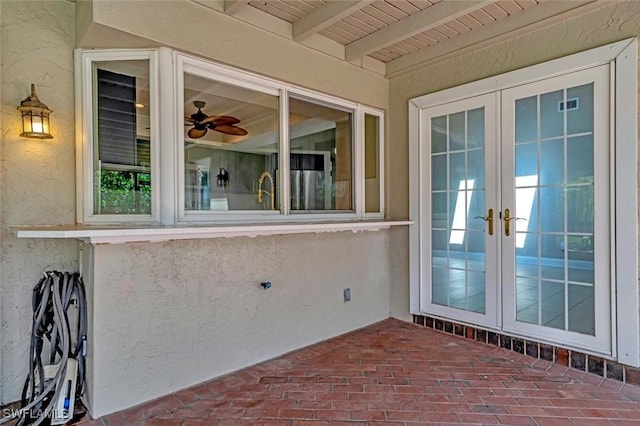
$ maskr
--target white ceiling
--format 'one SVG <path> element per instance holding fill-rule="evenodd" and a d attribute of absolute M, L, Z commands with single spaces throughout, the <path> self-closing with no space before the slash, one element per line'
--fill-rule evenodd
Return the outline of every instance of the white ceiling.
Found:
<path fill-rule="evenodd" d="M 603 0 L 191 0 L 197 3 L 218 10 L 235 18 L 253 24 L 307 46 L 387 76 L 404 72 L 412 68 L 513 36 L 603 6 Z"/>

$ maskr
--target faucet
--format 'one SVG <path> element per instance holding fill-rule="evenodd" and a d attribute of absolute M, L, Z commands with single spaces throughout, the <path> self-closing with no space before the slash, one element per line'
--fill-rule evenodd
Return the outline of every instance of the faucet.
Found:
<path fill-rule="evenodd" d="M 270 198 L 271 210 L 275 210 L 274 189 L 274 182 L 272 174 L 267 171 L 263 171 L 259 177 L 258 182 L 258 188 L 257 195 L 258 197 L 257 202 L 263 205 L 263 193 L 268 194 Z M 262 185 L 266 177 L 270 182 L 270 187 L 269 191 L 263 190 Z"/>

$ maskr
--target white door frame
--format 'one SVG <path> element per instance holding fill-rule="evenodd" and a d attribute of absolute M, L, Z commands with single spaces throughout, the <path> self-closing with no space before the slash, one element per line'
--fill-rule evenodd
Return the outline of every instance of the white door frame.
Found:
<path fill-rule="evenodd" d="M 513 217 L 527 214 L 517 210 L 516 200 L 515 167 L 515 121 L 507 117 L 515 117 L 515 101 L 536 94 L 547 93 L 593 82 L 593 105 L 594 191 L 594 239 L 595 267 L 594 291 L 595 309 L 594 314 L 595 336 L 523 322 L 516 319 L 516 258 L 515 231 L 509 238 L 502 232 L 502 264 L 503 332 L 526 336 L 542 342 L 553 342 L 606 356 L 615 356 L 615 349 L 612 345 L 611 331 L 615 328 L 615 318 L 612 314 L 611 292 L 607 283 L 614 283 L 610 256 L 611 248 L 609 224 L 612 218 L 609 200 L 613 194 L 609 194 L 613 189 L 609 182 L 611 174 L 610 147 L 611 134 L 609 127 L 611 116 L 609 111 L 610 105 L 605 104 L 610 97 L 611 65 L 603 65 L 556 78 L 547 79 L 501 91 L 502 107 L 501 157 L 502 183 L 501 193 L 503 210 L 509 207 Z M 524 222 L 512 222 L 515 229 Z M 570 299 L 565 294 L 565 302 Z M 538 191 L 538 199 L 542 195 Z"/>
<path fill-rule="evenodd" d="M 425 253 L 424 241 L 420 238 L 428 224 L 422 222 L 424 205 L 422 183 L 429 178 L 423 170 L 421 159 L 423 155 L 420 137 L 422 130 L 421 110 L 443 104 L 565 74 L 600 65 L 611 64 L 614 69 L 612 83 L 612 142 L 611 187 L 612 215 L 611 233 L 612 239 L 612 302 L 613 322 L 617 326 L 612 331 L 613 357 L 622 363 L 633 366 L 640 366 L 640 316 L 638 288 L 638 235 L 637 202 L 638 196 L 637 171 L 637 102 L 638 72 L 637 68 L 638 48 L 637 39 L 628 39 L 583 52 L 438 92 L 411 99 L 409 103 L 409 162 L 410 218 L 413 222 L 410 228 L 410 312 L 415 315 L 429 314 L 422 305 L 421 299 L 423 276 L 430 271 L 422 264 Z"/>
<path fill-rule="evenodd" d="M 494 209 L 495 215 L 493 221 L 494 233 L 491 237 L 485 232 L 485 265 L 485 314 L 455 308 L 432 303 L 432 294 L 430 286 L 426 286 L 422 296 L 421 307 L 436 315 L 489 327 L 498 327 L 500 323 L 500 301 L 496 294 L 495 287 L 499 281 L 499 259 L 494 255 L 499 252 L 500 232 L 500 221 L 498 217 L 499 205 L 498 192 L 499 172 L 494 167 L 499 157 L 499 148 L 495 143 L 496 138 L 499 131 L 499 118 L 496 110 L 499 100 L 499 93 L 491 93 L 483 95 L 423 109 L 423 131 L 421 146 L 432 146 L 429 142 L 431 135 L 430 117 L 441 116 L 455 112 L 466 111 L 477 108 L 484 108 L 484 133 L 485 173 L 484 179 L 485 185 L 485 210 L 481 213 L 485 216 L 488 208 Z M 423 230 L 425 236 L 430 234 L 432 220 L 431 185 L 430 179 L 423 179 L 420 190 L 425 191 L 423 195 L 422 214 L 421 221 L 424 225 Z M 430 255 L 432 248 L 430 239 L 425 237 L 423 243 L 425 258 L 422 259 L 422 266 L 426 274 L 423 278 L 430 282 L 430 273 L 432 264 Z M 422 150 L 422 170 L 427 177 L 432 176 L 430 150 Z"/>

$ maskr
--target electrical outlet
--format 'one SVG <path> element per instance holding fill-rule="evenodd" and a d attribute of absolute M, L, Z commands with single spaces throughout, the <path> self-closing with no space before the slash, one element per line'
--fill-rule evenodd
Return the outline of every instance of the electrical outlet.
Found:
<path fill-rule="evenodd" d="M 344 288 L 343 295 L 344 301 L 345 303 L 351 301 L 351 297 L 350 288 L 346 288 L 345 290 Z"/>

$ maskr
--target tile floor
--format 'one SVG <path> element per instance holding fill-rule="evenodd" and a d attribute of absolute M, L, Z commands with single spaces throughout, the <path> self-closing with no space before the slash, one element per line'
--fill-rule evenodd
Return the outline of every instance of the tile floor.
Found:
<path fill-rule="evenodd" d="M 571 260 L 573 267 L 556 267 L 551 265 L 563 260 L 551 258 L 538 259 L 533 257 L 516 256 L 516 304 L 518 321 L 547 326 L 591 335 L 595 333 L 594 313 L 593 262 Z M 468 256 L 476 260 L 465 259 L 465 252 L 449 250 L 448 254 L 452 257 L 440 256 L 433 256 L 432 279 L 433 283 L 432 294 L 433 303 L 485 314 L 485 264 L 481 253 L 468 252 Z"/>
<path fill-rule="evenodd" d="M 80 425 L 220 425 L 269 425 L 310 426 L 458 424 L 561 425 L 640 425 L 640 388 L 575 370 L 497 347 L 393 319 L 389 319 L 345 335 L 300 350 L 281 357 L 97 420 L 81 420 Z"/>

